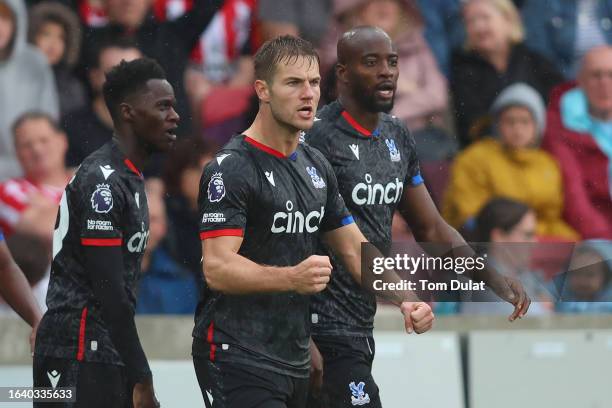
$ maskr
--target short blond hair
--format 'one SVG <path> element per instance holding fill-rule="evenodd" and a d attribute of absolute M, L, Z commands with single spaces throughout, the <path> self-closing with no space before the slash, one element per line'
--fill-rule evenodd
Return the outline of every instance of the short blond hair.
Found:
<path fill-rule="evenodd" d="M 509 21 L 511 26 L 510 37 L 510 42 L 513 44 L 521 43 L 525 37 L 524 27 L 519 13 L 514 3 L 510 0 L 462 0 L 462 12 L 464 11 L 466 6 L 470 3 L 477 1 L 487 2 L 493 6 Z M 466 36 L 465 47 L 467 49 L 471 49 L 473 48 Z"/>

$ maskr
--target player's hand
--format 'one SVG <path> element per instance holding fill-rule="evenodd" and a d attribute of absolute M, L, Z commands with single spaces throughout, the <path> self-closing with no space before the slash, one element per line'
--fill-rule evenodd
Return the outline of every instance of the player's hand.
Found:
<path fill-rule="evenodd" d="M 514 321 L 517 317 L 522 318 L 527 312 L 531 303 L 531 299 L 527 294 L 521 282 L 517 279 L 499 274 L 495 274 L 493 278 L 489 279 L 487 283 L 500 298 L 514 305 L 514 310 L 509 317 L 509 321 Z"/>
<path fill-rule="evenodd" d="M 160 405 L 155 395 L 152 382 L 151 381 L 144 383 L 138 383 L 134 386 L 133 393 L 133 402 L 134 408 L 159 408 Z"/>
<path fill-rule="evenodd" d="M 315 343 L 310 338 L 310 352 L 311 356 L 310 379 L 310 393 L 316 396 L 318 396 L 321 392 L 323 384 L 323 373 L 324 363 L 323 358 Z"/>
<path fill-rule="evenodd" d="M 301 294 L 313 294 L 324 290 L 330 279 L 332 267 L 328 256 L 324 256 L 312 255 L 297 265 L 289 269 L 289 279 L 291 283 L 291 287 L 297 292 Z"/>
<path fill-rule="evenodd" d="M 434 319 L 434 315 L 429 305 L 424 302 L 403 302 L 400 307 L 401 311 L 404 316 L 405 329 L 409 333 L 415 332 L 418 334 L 424 333 L 432 328 Z"/>

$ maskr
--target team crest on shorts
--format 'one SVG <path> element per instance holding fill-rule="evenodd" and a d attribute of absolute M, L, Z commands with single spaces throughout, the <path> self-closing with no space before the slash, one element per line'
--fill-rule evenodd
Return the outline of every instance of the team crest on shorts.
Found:
<path fill-rule="evenodd" d="M 92 207 L 96 213 L 102 213 L 100 214 L 108 213 L 113 207 L 113 199 L 112 194 L 110 189 L 110 185 L 106 184 L 98 184 L 96 189 L 93 193 L 91 197 L 91 203 Z"/>
<path fill-rule="evenodd" d="M 364 392 L 365 382 L 359 382 L 356 386 L 354 381 L 349 384 L 349 388 L 352 394 L 351 398 L 351 402 L 353 406 L 359 406 L 367 404 L 370 402 L 370 398 L 368 394 Z"/>
<path fill-rule="evenodd" d="M 386 139 L 385 141 L 387 146 L 389 150 L 390 156 L 391 161 L 396 162 L 400 161 L 401 159 L 400 153 L 396 146 L 395 141 L 394 139 Z"/>
<path fill-rule="evenodd" d="M 207 190 L 209 202 L 219 202 L 224 198 L 225 194 L 225 188 L 224 183 L 222 177 L 222 173 L 214 173 L 212 177 L 209 182 Z"/>
<path fill-rule="evenodd" d="M 323 179 L 318 176 L 320 175 L 318 175 L 315 167 L 306 167 L 306 169 L 308 173 L 311 177 L 311 179 L 315 188 L 324 188 L 326 185 Z"/>

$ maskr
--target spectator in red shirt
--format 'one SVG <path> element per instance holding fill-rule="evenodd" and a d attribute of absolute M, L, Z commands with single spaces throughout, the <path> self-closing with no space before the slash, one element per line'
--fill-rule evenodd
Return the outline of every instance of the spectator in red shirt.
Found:
<path fill-rule="evenodd" d="M 46 278 L 50 265 L 53 234 L 59 201 L 70 176 L 64 164 L 64 158 L 67 148 L 66 136 L 60 130 L 55 121 L 47 114 L 39 112 L 29 112 L 19 117 L 13 126 L 15 151 L 23 172 L 23 177 L 10 179 L 0 184 L 0 227 L 4 232 L 7 243 L 16 262 L 20 266 L 33 288 L 36 297 L 43 305 L 46 292 Z"/>
<path fill-rule="evenodd" d="M 564 215 L 567 221 L 586 239 L 601 238 L 612 239 L 612 73 L 612 46 L 602 46 L 593 49 L 584 56 L 578 78 L 578 87 L 572 88 L 573 85 L 561 86 L 553 91 L 547 117 L 548 126 L 543 141 L 543 147 L 556 157 L 561 167 L 565 186 L 565 203 Z"/>

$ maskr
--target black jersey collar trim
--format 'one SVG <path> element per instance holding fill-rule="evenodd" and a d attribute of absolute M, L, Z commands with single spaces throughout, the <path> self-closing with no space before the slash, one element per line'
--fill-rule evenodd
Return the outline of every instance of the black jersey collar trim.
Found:
<path fill-rule="evenodd" d="M 297 157 L 297 150 L 289 155 L 285 155 L 281 152 L 259 142 L 245 135 L 244 140 L 256 148 L 276 157 L 281 158 L 288 158 L 294 161 Z"/>

